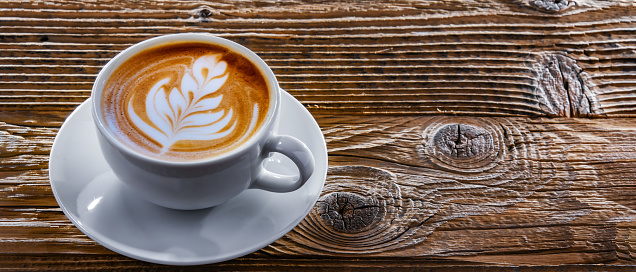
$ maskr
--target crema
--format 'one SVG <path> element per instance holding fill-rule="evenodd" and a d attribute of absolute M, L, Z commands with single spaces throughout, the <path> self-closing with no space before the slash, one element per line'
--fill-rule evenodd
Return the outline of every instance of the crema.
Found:
<path fill-rule="evenodd" d="M 217 45 L 197 42 L 183 42 L 166 44 L 147 49 L 131 57 L 118 66 L 107 81 L 102 96 L 102 113 L 106 124 L 119 140 L 128 146 L 152 157 L 174 161 L 198 160 L 216 156 L 234 149 L 250 138 L 265 121 L 270 101 L 269 89 L 263 74 L 250 60 L 231 50 Z"/>

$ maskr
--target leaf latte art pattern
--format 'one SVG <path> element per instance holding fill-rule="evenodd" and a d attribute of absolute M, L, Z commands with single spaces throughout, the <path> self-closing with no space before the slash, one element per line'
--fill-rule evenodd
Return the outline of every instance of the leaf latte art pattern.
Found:
<path fill-rule="evenodd" d="M 181 79 L 180 88 L 174 87 L 170 90 L 165 88 L 172 79 L 168 77 L 160 80 L 153 85 L 146 97 L 145 104 L 147 118 L 142 119 L 133 109 L 132 102 L 135 98 L 133 94 L 128 102 L 127 112 L 132 123 L 141 131 L 161 146 L 161 153 L 165 152 L 176 142 L 182 140 L 212 140 L 221 138 L 231 133 L 236 126 L 236 122 L 232 122 L 233 110 L 218 109 L 223 99 L 223 94 L 214 95 L 225 83 L 228 77 L 227 68 L 227 63 L 221 60 L 221 55 L 215 54 L 198 57 L 191 66 L 187 68 Z"/>
<path fill-rule="evenodd" d="M 143 155 L 166 161 L 187 161 L 208 159 L 224 154 L 242 146 L 254 136 L 266 122 L 270 111 L 272 85 L 256 63 L 232 49 L 208 43 L 187 41 L 162 44 L 141 51 L 120 63 L 109 76 L 105 84 L 101 98 L 102 116 L 106 125 L 118 142 Z"/>

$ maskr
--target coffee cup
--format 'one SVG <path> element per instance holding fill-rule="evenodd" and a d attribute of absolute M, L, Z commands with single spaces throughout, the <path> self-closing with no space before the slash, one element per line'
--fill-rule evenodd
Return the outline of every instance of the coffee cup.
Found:
<path fill-rule="evenodd" d="M 126 49 L 109 61 L 98 74 L 91 93 L 93 118 L 96 125 L 99 144 L 105 159 L 116 176 L 136 195 L 151 202 L 168 208 L 188 210 L 207 208 L 222 204 L 247 189 L 257 189 L 275 192 L 290 192 L 302 187 L 313 173 L 315 161 L 310 149 L 301 141 L 291 136 L 278 134 L 276 130 L 280 118 L 281 92 L 275 75 L 266 63 L 252 51 L 230 40 L 204 33 L 185 33 L 161 36 L 140 42 Z M 262 165 L 273 151 L 289 158 L 298 168 L 298 175 L 284 175 L 269 171 Z"/>

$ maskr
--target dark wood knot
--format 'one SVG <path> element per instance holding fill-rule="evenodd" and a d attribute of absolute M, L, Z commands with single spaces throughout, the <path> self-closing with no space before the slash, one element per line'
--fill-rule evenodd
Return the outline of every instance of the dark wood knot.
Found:
<path fill-rule="evenodd" d="M 449 157 L 457 159 L 470 159 L 482 156 L 490 152 L 493 148 L 493 135 L 483 128 L 466 124 L 448 124 L 439 129 L 435 135 L 434 134 L 433 142 L 440 153 Z"/>
<path fill-rule="evenodd" d="M 422 237 L 414 237 L 423 226 L 424 222 L 428 217 L 421 214 L 432 214 L 435 207 L 422 200 L 418 197 L 414 199 L 406 199 L 402 197 L 402 188 L 397 184 L 399 174 L 380 168 L 358 165 L 330 167 L 321 198 L 305 219 L 297 227 L 298 232 L 293 231 L 287 236 L 296 235 L 294 240 L 297 244 L 314 246 L 333 253 L 351 254 L 352 252 L 365 254 L 381 252 L 406 245 Z M 425 189 L 420 193 L 424 195 L 431 192 Z"/>
<path fill-rule="evenodd" d="M 531 6 L 538 10 L 551 13 L 559 12 L 564 10 L 567 9 L 573 5 L 574 5 L 574 1 L 564 0 L 535 0 L 530 2 Z"/>
<path fill-rule="evenodd" d="M 587 75 L 574 59 L 562 54 L 556 53 L 544 53 L 536 56 L 533 66 L 537 79 L 536 91 L 541 108 L 548 116 L 569 117 L 586 117 L 598 113 L 598 103 L 591 92 L 586 79 Z"/>
<path fill-rule="evenodd" d="M 204 8 L 200 10 L 199 11 L 198 13 L 201 18 L 206 18 L 210 17 L 213 13 L 209 9 L 205 8 Z"/>
<path fill-rule="evenodd" d="M 327 226 L 331 226 L 336 231 L 346 233 L 357 233 L 363 231 L 377 221 L 380 208 L 379 201 L 373 196 L 365 197 L 355 193 L 341 192 L 331 193 L 322 197 L 317 204 L 318 209 L 317 213 Z"/>
<path fill-rule="evenodd" d="M 438 167 L 457 173 L 475 173 L 480 172 L 485 173 L 494 167 L 500 166 L 501 158 L 505 153 L 506 145 L 514 143 L 508 141 L 505 126 L 493 119 L 487 118 L 441 117 L 431 119 L 431 123 L 427 125 L 423 132 L 423 155 Z"/>
<path fill-rule="evenodd" d="M 196 12 L 196 14 L 200 19 L 205 20 L 215 14 L 212 8 L 207 6 L 200 6 Z"/>

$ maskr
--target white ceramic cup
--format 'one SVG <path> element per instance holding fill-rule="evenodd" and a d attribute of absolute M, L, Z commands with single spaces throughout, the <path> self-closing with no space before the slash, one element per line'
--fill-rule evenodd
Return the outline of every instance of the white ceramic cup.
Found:
<path fill-rule="evenodd" d="M 151 202 L 168 208 L 190 210 L 212 207 L 223 203 L 249 188 L 278 192 L 289 192 L 300 188 L 309 178 L 313 172 L 315 161 L 311 152 L 305 144 L 296 138 L 286 135 L 275 134 L 279 115 L 281 95 L 275 75 L 266 63 L 253 52 L 243 46 L 229 40 L 208 34 L 200 33 L 182 33 L 162 36 L 143 41 L 128 48 L 116 56 L 105 65 L 98 75 L 92 90 L 93 119 L 97 127 L 100 146 L 106 160 L 117 177 L 139 196 Z M 175 41 L 184 42 L 204 42 L 223 46 L 241 54 L 255 64 L 265 77 L 269 87 L 270 102 L 265 120 L 259 129 L 251 138 L 232 150 L 206 159 L 190 161 L 176 161 L 163 160 L 148 156 L 134 150 L 118 140 L 106 125 L 102 112 L 102 93 L 107 80 L 118 66 L 132 56 L 148 48 Z M 263 163 L 271 152 L 278 152 L 290 158 L 298 167 L 299 175 L 291 176 L 270 172 L 263 167 Z"/>

